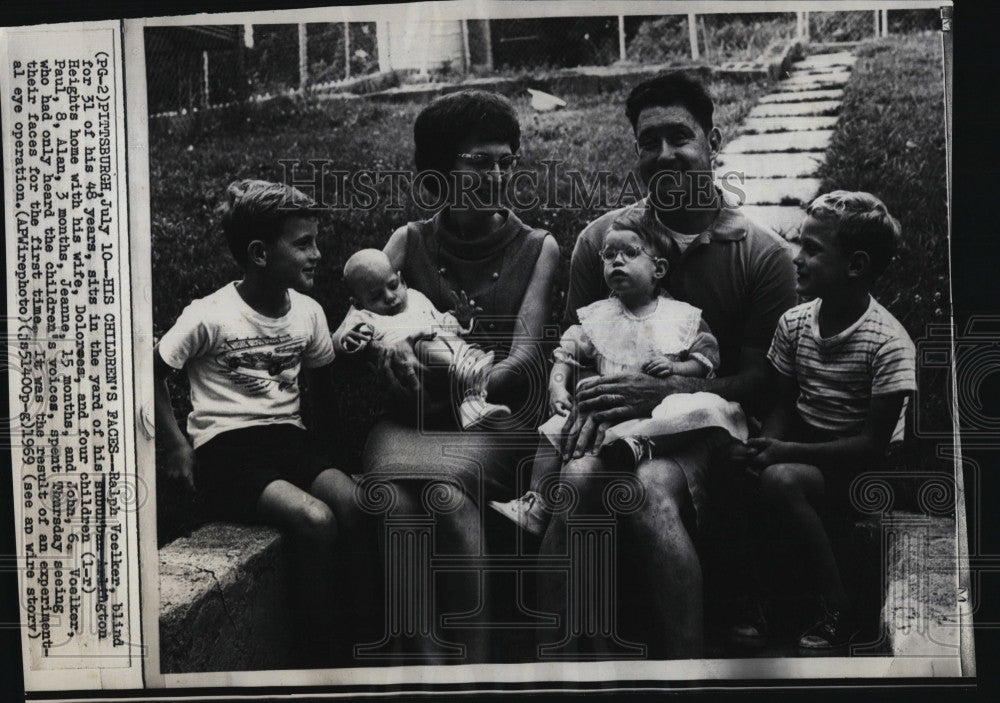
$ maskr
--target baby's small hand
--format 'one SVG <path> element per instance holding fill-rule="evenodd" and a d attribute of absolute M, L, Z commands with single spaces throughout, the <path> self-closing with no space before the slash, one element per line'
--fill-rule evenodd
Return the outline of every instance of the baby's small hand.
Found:
<path fill-rule="evenodd" d="M 342 346 L 347 353 L 355 353 L 365 348 L 371 342 L 374 332 L 373 326 L 365 322 L 359 323 L 343 336 L 342 341 Z"/>
<path fill-rule="evenodd" d="M 572 397 L 565 387 L 556 385 L 550 387 L 549 400 L 549 411 L 554 414 L 564 416 L 568 416 L 573 406 Z"/>
<path fill-rule="evenodd" d="M 450 294 L 454 304 L 454 309 L 448 312 L 454 315 L 462 327 L 467 328 L 475 317 L 483 313 L 483 308 L 476 306 L 475 301 L 470 299 L 464 290 L 457 293 L 452 290 Z"/>
<path fill-rule="evenodd" d="M 665 356 L 661 356 L 652 358 L 644 364 L 643 369 L 644 373 L 653 376 L 662 378 L 674 374 L 674 364 L 672 360 Z"/>

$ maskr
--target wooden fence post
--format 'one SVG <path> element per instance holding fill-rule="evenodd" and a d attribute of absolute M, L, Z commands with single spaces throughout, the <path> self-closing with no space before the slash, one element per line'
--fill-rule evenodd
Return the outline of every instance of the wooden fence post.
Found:
<path fill-rule="evenodd" d="M 344 46 L 345 68 L 345 79 L 350 78 L 351 74 L 350 59 L 351 55 L 350 50 L 350 26 L 349 22 L 344 22 Z"/>
<path fill-rule="evenodd" d="M 299 74 L 299 88 L 304 89 L 308 81 L 308 65 L 306 23 L 298 23 Z"/>
<path fill-rule="evenodd" d="M 691 54 L 692 61 L 698 61 L 700 58 L 698 43 L 696 19 L 695 13 L 688 13 L 687 19 L 689 34 L 689 39 Z"/>
<path fill-rule="evenodd" d="M 210 104 L 210 92 L 209 81 L 210 77 L 209 70 L 209 54 L 207 50 L 203 50 L 202 54 L 203 62 L 203 92 L 204 106 L 207 108 Z"/>
<path fill-rule="evenodd" d="M 881 15 L 882 37 L 889 37 L 888 13 L 887 9 L 881 10 Z"/>
<path fill-rule="evenodd" d="M 619 15 L 618 20 L 619 55 L 619 60 L 623 62 L 627 59 L 626 46 L 625 21 L 623 15 Z"/>
<path fill-rule="evenodd" d="M 462 19 L 460 22 L 460 29 L 461 33 L 463 54 L 462 55 L 462 62 L 463 74 L 467 74 L 470 72 L 471 62 L 468 24 L 466 19 Z"/>

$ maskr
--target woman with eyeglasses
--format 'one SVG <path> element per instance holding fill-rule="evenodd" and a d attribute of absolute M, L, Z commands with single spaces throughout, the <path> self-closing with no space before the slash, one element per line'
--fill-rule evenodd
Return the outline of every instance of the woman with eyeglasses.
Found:
<path fill-rule="evenodd" d="M 566 329 L 556 353 L 549 384 L 549 411 L 554 415 L 538 429 L 542 437 L 534 459 L 529 492 L 508 503 L 491 501 L 489 505 L 531 533 L 542 536 L 552 513 L 552 501 L 563 502 L 553 479 L 559 476 L 560 468 L 573 457 L 562 446 L 562 430 L 574 404 L 571 381 L 577 368 L 596 370 L 599 375 L 643 373 L 662 378 L 669 376 L 710 377 L 719 366 L 719 345 L 696 307 L 669 297 L 664 288 L 668 262 L 656 254 L 656 244 L 639 215 L 632 213 L 620 216 L 611 227 L 599 252 L 610 297 L 577 309 L 578 323 Z M 721 427 L 742 442 L 747 438 L 746 420 L 739 406 L 708 392 L 669 395 L 647 419 L 633 419 L 607 428 L 602 442 L 588 452 L 602 463 L 595 471 L 630 471 L 655 452 L 678 446 L 690 433 L 709 427 Z M 600 511 L 601 505 L 584 505 L 582 509 Z"/>
<path fill-rule="evenodd" d="M 420 362 L 421 334 L 388 348 L 374 345 L 391 401 L 369 435 L 363 457 L 364 479 L 390 483 L 396 503 L 391 515 L 434 516 L 437 542 L 431 547 L 433 555 L 478 557 L 485 550 L 481 512 L 485 499 L 510 499 L 520 492 L 515 475 L 518 465 L 531 457 L 523 442 L 512 441 L 511 433 L 536 427 L 544 401 L 546 370 L 543 348 L 543 325 L 551 319 L 551 292 L 560 251 L 551 234 L 526 225 L 500 202 L 506 179 L 515 167 L 521 129 L 512 104 L 502 96 L 482 91 L 463 91 L 439 97 L 420 112 L 414 125 L 416 181 L 441 208 L 428 220 L 411 222 L 394 231 L 383 251 L 409 287 L 423 293 L 439 311 L 454 307 L 455 296 L 467 298 L 475 311 L 471 332 L 463 337 L 494 356 L 495 363 L 485 389 L 491 401 L 511 408 L 510 418 L 486 425 L 486 431 L 461 433 L 448 396 L 448 370 Z M 490 601 L 480 572 L 472 568 L 439 575 L 435 583 L 437 596 L 432 612 L 424 615 L 436 630 L 403 638 L 410 659 L 415 648 L 422 664 L 436 661 L 485 662 L 490 654 L 489 630 L 476 624 L 488 622 Z M 463 627 L 436 629 L 443 613 L 477 613 Z M 455 655 L 456 649 L 441 642 L 465 645 L 464 655 Z"/>

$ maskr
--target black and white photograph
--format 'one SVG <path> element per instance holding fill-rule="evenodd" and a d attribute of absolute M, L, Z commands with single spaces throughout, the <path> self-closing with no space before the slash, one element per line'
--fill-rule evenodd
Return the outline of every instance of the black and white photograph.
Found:
<path fill-rule="evenodd" d="M 746 2 L 446 0 L 135 18 L 52 28 L 53 48 L 21 35 L 2 43 L 5 163 L 42 154 L 43 167 L 16 171 L 6 187 L 10 425 L 25 682 L 35 689 L 153 689 L 261 696 L 281 691 L 342 696 L 429 693 L 665 692 L 682 689 L 923 685 L 976 677 L 973 626 L 991 626 L 977 600 L 981 476 L 993 426 L 982 410 L 995 320 L 973 316 L 958 330 L 951 171 L 953 6 L 945 1 Z"/>
<path fill-rule="evenodd" d="M 160 666 L 163 673 L 419 665 L 754 659 L 770 676 L 804 676 L 811 658 L 844 657 L 860 671 L 903 652 L 951 657 L 961 673 L 958 627 L 915 634 L 912 618 L 959 621 L 957 569 L 945 569 L 914 589 L 911 574 L 956 557 L 954 460 L 934 455 L 935 440 L 950 427 L 946 374 L 916 374 L 917 342 L 950 317 L 942 21 L 940 8 L 766 12 L 721 5 L 699 12 L 640 15 L 613 1 L 580 16 L 547 16 L 537 3 L 480 5 L 486 16 L 449 12 L 448 4 L 381 10 L 372 21 L 322 21 L 322 10 L 245 17 L 241 24 L 147 23 L 144 28 L 155 387 Z"/>

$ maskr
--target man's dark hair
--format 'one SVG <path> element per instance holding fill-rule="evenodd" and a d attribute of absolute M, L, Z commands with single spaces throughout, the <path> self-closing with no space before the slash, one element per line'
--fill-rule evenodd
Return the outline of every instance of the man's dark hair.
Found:
<path fill-rule="evenodd" d="M 452 171 L 460 142 L 472 137 L 485 142 L 507 143 L 515 154 L 520 146 L 520 127 L 516 113 L 510 101 L 499 94 L 478 90 L 464 90 L 436 98 L 419 113 L 414 123 L 415 163 L 418 172 L 433 171 L 446 176 Z M 423 185 L 437 197 L 440 178 L 424 178 Z"/>
<path fill-rule="evenodd" d="M 819 221 L 834 223 L 837 242 L 848 256 L 858 251 L 867 253 L 870 263 L 869 274 L 872 281 L 878 278 L 886 269 L 894 256 L 896 245 L 901 229 L 899 222 L 890 214 L 882 201 L 869 193 L 838 190 L 817 197 L 811 202 L 806 211 L 808 215 Z"/>
<path fill-rule="evenodd" d="M 222 206 L 222 230 L 231 253 L 242 268 L 246 268 L 248 261 L 248 245 L 255 240 L 259 240 L 270 246 L 279 237 L 283 222 L 292 217 L 316 217 L 315 201 L 295 188 L 284 184 L 252 179 L 244 179 L 232 182 L 227 188 L 225 201 Z"/>
<path fill-rule="evenodd" d="M 640 83 L 633 88 L 626 101 L 626 114 L 635 132 L 639 115 L 643 109 L 654 106 L 667 107 L 680 104 L 689 110 L 706 134 L 713 128 L 713 101 L 702 81 L 693 74 L 681 70 L 659 74 L 652 78 Z"/>

